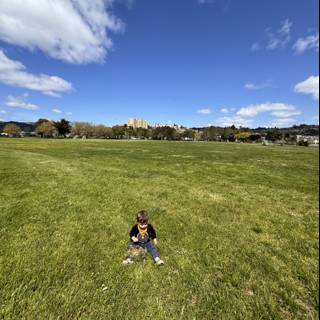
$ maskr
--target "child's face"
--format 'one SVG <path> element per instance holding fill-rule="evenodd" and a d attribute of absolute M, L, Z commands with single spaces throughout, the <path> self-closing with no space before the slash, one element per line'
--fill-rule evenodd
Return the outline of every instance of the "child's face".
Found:
<path fill-rule="evenodd" d="M 148 224 L 148 222 L 143 220 L 140 220 L 138 223 L 140 227 L 140 228 L 145 229 L 143 228 L 147 228 Z"/>

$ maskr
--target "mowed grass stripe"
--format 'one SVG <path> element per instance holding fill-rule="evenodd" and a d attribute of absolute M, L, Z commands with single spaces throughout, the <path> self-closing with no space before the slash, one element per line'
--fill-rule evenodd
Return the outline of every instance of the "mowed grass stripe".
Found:
<path fill-rule="evenodd" d="M 141 141 L 0 139 L 0 216 L 1 220 L 0 237 L 0 315 L 6 319 L 138 319 L 142 317 L 158 319 L 316 319 L 318 314 L 318 150 L 311 148 L 283 147 L 264 147 L 259 145 L 207 143 Z M 135 212 L 143 208 L 147 209 L 160 241 L 159 251 L 166 264 L 162 269 L 156 269 L 151 260 L 125 268 L 121 264 L 128 240 L 128 232 L 134 221 Z"/>

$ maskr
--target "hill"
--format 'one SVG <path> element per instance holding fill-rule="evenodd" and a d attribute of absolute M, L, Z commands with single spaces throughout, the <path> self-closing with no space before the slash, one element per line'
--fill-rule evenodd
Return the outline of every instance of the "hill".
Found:
<path fill-rule="evenodd" d="M 27 123 L 23 122 L 12 121 L 6 122 L 0 121 L 0 132 L 3 132 L 4 127 L 8 124 L 14 124 L 20 127 L 22 131 L 27 132 L 31 132 L 35 131 L 35 123 L 31 122 Z"/>

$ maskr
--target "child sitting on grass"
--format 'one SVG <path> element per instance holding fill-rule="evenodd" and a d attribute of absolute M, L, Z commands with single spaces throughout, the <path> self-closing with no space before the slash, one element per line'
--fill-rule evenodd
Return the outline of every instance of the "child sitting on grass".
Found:
<path fill-rule="evenodd" d="M 133 258 L 131 253 L 137 248 L 141 248 L 150 253 L 156 265 L 163 265 L 164 263 L 160 258 L 158 253 L 156 249 L 153 244 L 157 245 L 156 233 L 152 225 L 148 223 L 148 216 L 147 211 L 143 210 L 137 213 L 137 224 L 134 225 L 129 233 L 131 241 L 128 246 L 128 253 L 127 257 L 123 262 L 124 265 L 133 264 Z"/>

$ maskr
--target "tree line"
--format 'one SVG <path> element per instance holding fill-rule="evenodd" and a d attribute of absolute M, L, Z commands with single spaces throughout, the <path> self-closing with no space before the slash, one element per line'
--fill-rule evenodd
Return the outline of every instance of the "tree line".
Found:
<path fill-rule="evenodd" d="M 100 124 L 94 124 L 87 122 L 74 122 L 72 123 L 64 119 L 57 121 L 52 121 L 45 119 L 39 119 L 34 125 L 35 132 L 41 137 L 45 138 L 56 137 L 96 138 L 117 139 L 128 139 L 132 138 L 143 139 L 166 140 L 175 140 L 188 139 L 193 140 L 195 136 L 194 130 L 183 128 L 180 133 L 175 128 L 168 126 L 158 127 L 154 128 L 150 127 L 148 129 L 140 128 L 133 128 L 127 125 L 117 125 L 110 127 Z M 22 131 L 18 124 L 10 123 L 4 127 L 3 132 L 11 136 L 19 136 Z"/>
<path fill-rule="evenodd" d="M 140 128 L 133 128 L 126 125 L 117 125 L 110 127 L 100 124 L 94 124 L 87 122 L 70 122 L 64 119 L 57 121 L 53 121 L 46 119 L 39 119 L 34 125 L 34 129 L 37 135 L 43 138 L 59 137 L 90 138 L 119 139 L 142 139 L 165 140 L 195 140 L 199 141 L 248 142 L 260 142 L 264 140 L 271 141 L 281 141 L 285 143 L 296 143 L 296 135 L 319 136 L 319 126 L 313 125 L 306 125 L 294 126 L 290 128 L 258 128 L 254 129 L 231 126 L 223 128 L 213 126 L 201 128 L 178 128 L 174 126 L 148 127 L 148 129 Z M 9 123 L 4 127 L 3 131 L 10 136 L 20 136 L 22 130 L 16 123 Z"/>

